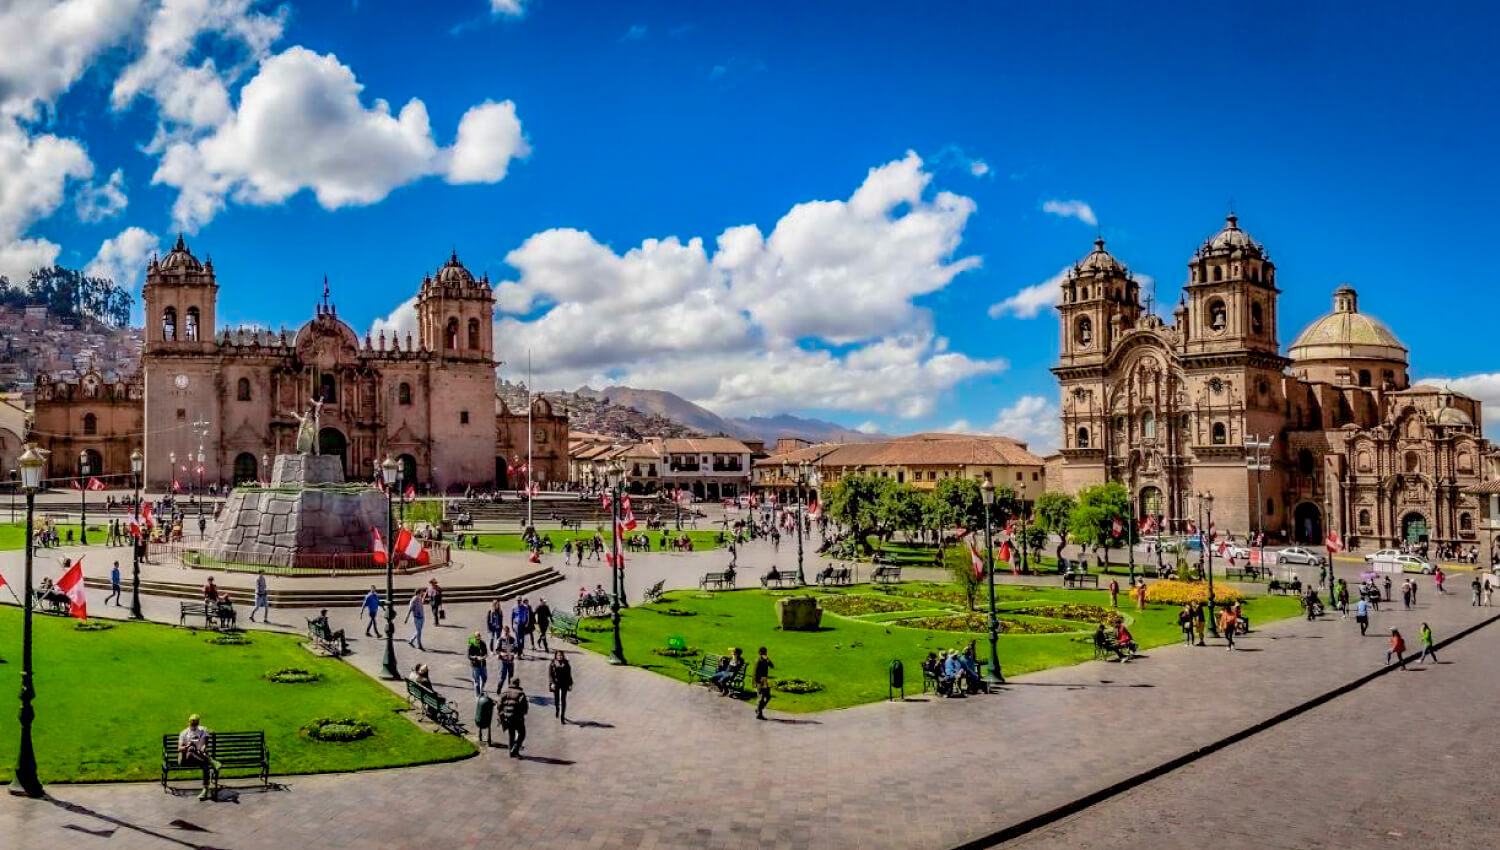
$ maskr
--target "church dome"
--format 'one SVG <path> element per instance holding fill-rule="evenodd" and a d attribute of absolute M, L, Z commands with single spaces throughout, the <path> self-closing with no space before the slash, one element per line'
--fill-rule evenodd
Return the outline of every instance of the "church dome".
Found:
<path fill-rule="evenodd" d="M 1102 237 L 1095 239 L 1094 249 L 1077 264 L 1074 271 L 1083 272 L 1092 272 L 1125 273 L 1125 267 L 1104 248 L 1105 243 Z"/>
<path fill-rule="evenodd" d="M 1231 212 L 1227 217 L 1225 226 L 1205 243 L 1203 253 L 1230 253 L 1237 251 L 1250 255 L 1259 256 L 1263 255 L 1263 249 L 1247 232 L 1239 228 L 1237 216 Z"/>
<path fill-rule="evenodd" d="M 475 284 L 475 278 L 459 260 L 454 250 L 449 260 L 438 272 L 436 278 L 437 283 L 441 285 L 458 286 L 471 286 Z"/>
<path fill-rule="evenodd" d="M 183 236 L 179 234 L 173 250 L 160 260 L 159 268 L 163 270 L 181 270 L 197 272 L 203 270 L 203 266 L 192 254 L 188 249 Z"/>
<path fill-rule="evenodd" d="M 1437 413 L 1434 419 L 1436 425 L 1451 427 L 1470 427 L 1474 424 L 1470 416 L 1461 409 L 1453 407 L 1442 407 Z"/>
<path fill-rule="evenodd" d="M 1356 291 L 1346 283 L 1334 291 L 1334 310 L 1313 322 L 1299 334 L 1289 348 L 1288 353 L 1292 360 L 1333 360 L 1350 359 L 1396 361 L 1405 364 L 1408 358 L 1408 349 L 1384 323 L 1374 317 L 1358 312 Z"/>

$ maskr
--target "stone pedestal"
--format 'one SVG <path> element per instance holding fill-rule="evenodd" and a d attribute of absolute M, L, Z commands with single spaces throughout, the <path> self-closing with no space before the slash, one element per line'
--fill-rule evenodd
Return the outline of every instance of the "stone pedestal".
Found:
<path fill-rule="evenodd" d="M 272 488 L 290 485 L 321 484 L 339 484 L 344 482 L 342 462 L 339 457 L 331 455 L 303 455 L 292 454 L 277 456 L 274 461 L 271 483 Z"/>
<path fill-rule="evenodd" d="M 821 623 L 822 609 L 813 597 L 806 596 L 802 597 L 791 597 L 779 599 L 776 604 L 780 626 L 784 631 L 799 630 L 813 631 L 818 629 Z"/>

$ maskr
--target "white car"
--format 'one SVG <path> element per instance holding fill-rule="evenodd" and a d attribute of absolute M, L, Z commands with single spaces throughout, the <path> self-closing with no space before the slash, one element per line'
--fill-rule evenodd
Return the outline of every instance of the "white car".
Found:
<path fill-rule="evenodd" d="M 1243 546 L 1234 545 L 1227 547 L 1226 551 L 1228 556 L 1233 558 L 1238 561 L 1244 562 L 1249 560 L 1251 553 L 1250 548 Z"/>
<path fill-rule="evenodd" d="M 1375 569 L 1382 572 L 1397 572 L 1431 574 L 1434 570 L 1434 564 L 1416 556 L 1403 554 L 1396 555 L 1374 561 Z"/>
<path fill-rule="evenodd" d="M 1382 549 L 1365 556 L 1364 560 L 1368 563 L 1372 563 L 1378 560 L 1385 560 L 1403 554 L 1399 549 Z"/>
<path fill-rule="evenodd" d="M 1306 549 L 1299 547 L 1289 547 L 1275 552 L 1275 564 L 1280 565 L 1297 565 L 1322 566 L 1325 562 L 1325 558 Z"/>

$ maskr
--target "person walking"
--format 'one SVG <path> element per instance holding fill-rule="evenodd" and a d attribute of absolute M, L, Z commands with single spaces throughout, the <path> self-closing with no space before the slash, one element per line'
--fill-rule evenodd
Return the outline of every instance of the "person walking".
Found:
<path fill-rule="evenodd" d="M 1142 577 L 1137 583 L 1134 589 L 1136 608 L 1139 611 L 1144 611 L 1146 604 L 1146 581 Z"/>
<path fill-rule="evenodd" d="M 424 603 L 425 597 L 424 591 L 419 588 L 412 595 L 409 601 L 407 613 L 402 622 L 414 621 L 414 634 L 408 641 L 409 645 L 425 651 L 421 641 L 422 633 L 425 617 Z"/>
<path fill-rule="evenodd" d="M 121 574 L 118 560 L 115 560 L 110 572 L 110 593 L 106 598 L 105 603 L 108 604 L 109 600 L 113 599 L 114 603 L 117 607 L 121 607 Z"/>
<path fill-rule="evenodd" d="M 498 711 L 501 725 L 507 733 L 509 754 L 511 758 L 519 758 L 526 736 L 525 718 L 529 705 L 528 699 L 521 686 L 519 679 L 511 679 L 508 687 L 503 690 L 498 701 Z"/>
<path fill-rule="evenodd" d="M 1480 578 L 1476 575 L 1471 582 L 1471 606 L 1480 606 L 1482 584 Z"/>
<path fill-rule="evenodd" d="M 1439 662 L 1435 653 L 1433 635 L 1428 623 L 1423 622 L 1419 634 L 1419 641 L 1422 647 L 1418 662 L 1423 664 L 1429 656 L 1435 664 Z"/>
<path fill-rule="evenodd" d="M 1119 584 L 1117 580 L 1112 578 L 1108 587 L 1111 603 L 1111 607 L 1117 609 L 1118 605 Z"/>
<path fill-rule="evenodd" d="M 769 673 L 775 666 L 768 656 L 766 647 L 762 646 L 758 651 L 758 656 L 753 673 L 753 681 L 759 697 L 757 702 L 755 717 L 760 720 L 765 720 L 764 710 L 771 698 L 771 688 Z"/>
<path fill-rule="evenodd" d="M 1438 593 L 1446 593 L 1444 586 L 1446 575 L 1440 566 L 1435 568 L 1433 576 L 1436 589 Z"/>
<path fill-rule="evenodd" d="M 365 636 L 379 637 L 378 616 L 381 606 L 381 598 L 376 586 L 372 584 L 361 602 L 361 609 L 367 619 Z"/>
<path fill-rule="evenodd" d="M 268 622 L 269 615 L 268 590 L 264 573 L 257 575 L 254 594 L 254 603 L 249 618 L 250 622 L 255 622 L 255 615 L 257 611 L 264 611 L 262 622 Z"/>
<path fill-rule="evenodd" d="M 1393 601 L 1392 592 L 1393 583 L 1389 575 L 1385 575 L 1383 582 L 1383 592 L 1384 601 L 1388 602 Z"/>
<path fill-rule="evenodd" d="M 1393 657 L 1399 662 L 1401 669 L 1405 670 L 1405 663 L 1404 654 L 1406 647 L 1404 640 L 1397 628 L 1393 627 L 1390 632 L 1389 647 L 1386 656 L 1386 665 L 1389 666 Z"/>
<path fill-rule="evenodd" d="M 1362 637 L 1366 635 L 1369 623 L 1369 612 L 1370 604 L 1368 600 L 1362 595 L 1356 605 L 1356 620 Z"/>
<path fill-rule="evenodd" d="M 498 647 L 498 643 L 504 624 L 504 614 L 501 600 L 497 599 L 492 602 L 491 608 L 486 612 L 486 626 L 489 636 L 490 650 L 494 650 Z"/>
<path fill-rule="evenodd" d="M 507 682 L 514 674 L 514 664 L 516 657 L 516 642 L 509 627 L 505 627 L 498 642 L 496 652 L 500 667 L 498 675 L 497 694 L 501 693 Z"/>
<path fill-rule="evenodd" d="M 1182 632 L 1185 644 L 1191 646 L 1193 643 L 1193 622 L 1194 618 L 1193 609 L 1193 603 L 1190 602 L 1183 605 L 1179 611 L 1178 616 L 1178 623 L 1179 627 Z"/>
<path fill-rule="evenodd" d="M 516 641 L 516 653 L 518 658 L 524 660 L 525 639 L 530 620 L 530 612 L 524 598 L 512 609 L 511 615 L 512 623 L 511 628 Z"/>
<path fill-rule="evenodd" d="M 1206 627 L 1206 604 L 1199 602 L 1195 604 L 1193 629 L 1196 637 L 1196 645 L 1201 647 L 1206 645 L 1205 641 Z"/>
<path fill-rule="evenodd" d="M 1403 609 L 1410 610 L 1413 595 L 1412 590 L 1412 583 L 1408 580 L 1404 580 L 1401 586 Z"/>
<path fill-rule="evenodd" d="M 534 646 L 539 645 L 542 651 L 550 651 L 547 637 L 552 618 L 552 611 L 543 597 L 532 613 L 535 631 Z"/>
<path fill-rule="evenodd" d="M 567 696 L 573 685 L 573 676 L 570 662 L 562 650 L 557 650 L 549 667 L 549 688 L 553 694 L 555 713 L 561 724 L 567 724 L 566 713 Z"/>
<path fill-rule="evenodd" d="M 475 631 L 467 643 L 467 656 L 471 669 L 471 675 L 477 696 L 483 696 L 488 677 L 487 664 L 488 649 L 479 631 Z"/>
<path fill-rule="evenodd" d="M 1234 651 L 1235 647 L 1234 640 L 1238 622 L 1237 611 L 1231 606 L 1221 610 L 1219 617 L 1219 624 L 1220 630 L 1227 640 L 1227 651 Z"/>
<path fill-rule="evenodd" d="M 435 627 L 440 626 L 444 615 L 442 607 L 442 591 L 436 579 L 429 579 L 429 586 L 427 592 L 427 600 L 430 604 Z"/>

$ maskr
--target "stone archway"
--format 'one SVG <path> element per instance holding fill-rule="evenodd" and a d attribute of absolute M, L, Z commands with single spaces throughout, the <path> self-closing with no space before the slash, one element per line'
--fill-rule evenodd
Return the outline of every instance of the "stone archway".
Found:
<path fill-rule="evenodd" d="M 318 453 L 322 455 L 330 455 L 339 457 L 346 479 L 348 474 L 347 439 L 339 429 L 332 427 L 324 427 L 318 433 Z"/>
<path fill-rule="evenodd" d="M 1162 491 L 1154 485 L 1148 485 L 1141 488 L 1138 495 L 1138 503 L 1136 511 L 1137 520 L 1143 519 L 1147 517 L 1160 517 L 1163 513 L 1163 498 Z"/>
<path fill-rule="evenodd" d="M 258 483 L 258 461 L 251 452 L 243 452 L 237 455 L 233 463 L 233 484 L 237 486 L 248 483 L 253 484 Z"/>
<path fill-rule="evenodd" d="M 1430 530 L 1427 519 L 1422 513 L 1414 511 L 1405 514 L 1400 521 L 1401 535 L 1401 540 L 1411 543 L 1420 543 L 1428 541 Z"/>
<path fill-rule="evenodd" d="M 1324 538 L 1321 510 L 1314 504 L 1310 502 L 1303 502 L 1296 507 L 1294 514 L 1294 523 L 1293 534 L 1296 542 L 1312 545 L 1323 543 Z"/>

